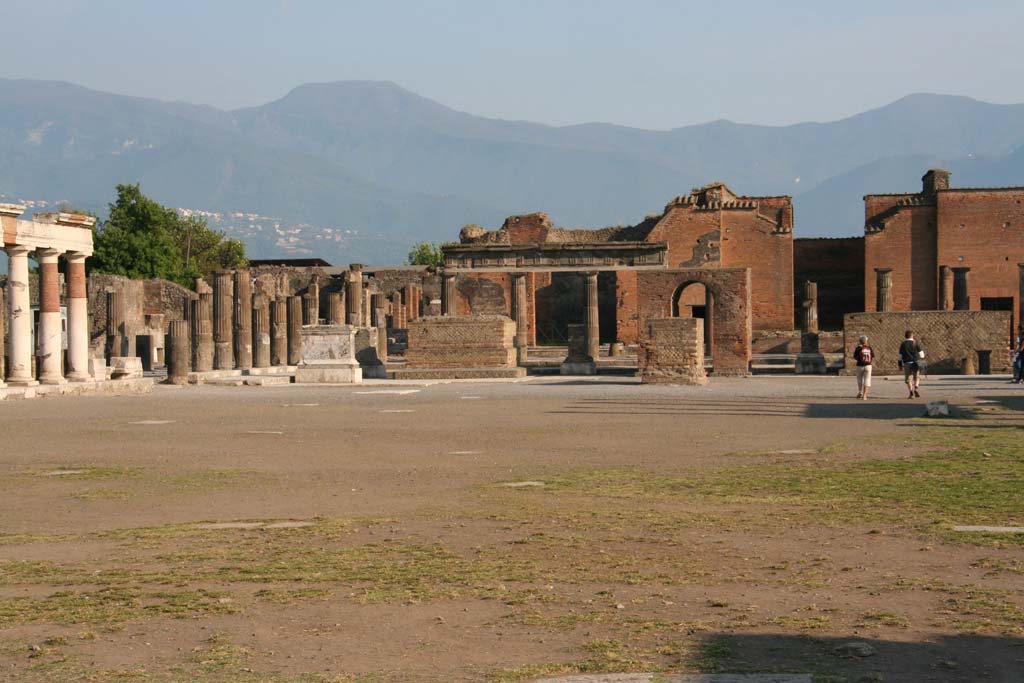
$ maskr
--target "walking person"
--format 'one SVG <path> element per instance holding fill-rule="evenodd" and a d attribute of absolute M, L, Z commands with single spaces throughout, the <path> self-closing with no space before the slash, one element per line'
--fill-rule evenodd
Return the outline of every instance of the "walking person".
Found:
<path fill-rule="evenodd" d="M 856 371 L 858 390 L 857 398 L 863 400 L 867 400 L 872 378 L 872 365 L 874 358 L 873 349 L 867 344 L 868 340 L 867 336 L 860 336 L 858 345 L 853 354 L 853 358 L 857 363 Z"/>
<path fill-rule="evenodd" d="M 915 340 L 912 330 L 906 330 L 904 339 L 899 348 L 898 366 L 903 370 L 909 399 L 919 398 L 920 372 L 925 354 L 919 343 Z"/>
<path fill-rule="evenodd" d="M 1024 324 L 1019 328 L 1013 353 L 1013 368 L 1014 370 L 1013 383 L 1020 384 L 1024 378 Z"/>

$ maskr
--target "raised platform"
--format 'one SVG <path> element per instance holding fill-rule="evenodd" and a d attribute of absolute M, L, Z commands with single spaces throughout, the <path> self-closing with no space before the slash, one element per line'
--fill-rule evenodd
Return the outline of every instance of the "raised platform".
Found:
<path fill-rule="evenodd" d="M 522 378 L 527 376 L 526 369 L 521 367 L 511 368 L 400 368 L 387 371 L 388 378 L 396 380 L 427 380 L 450 379 L 499 379 Z"/>
<path fill-rule="evenodd" d="M 290 383 L 296 371 L 296 366 L 273 366 L 265 368 L 212 370 L 203 372 L 189 372 L 187 376 L 189 384 L 207 384 L 225 386 L 264 385 Z"/>
<path fill-rule="evenodd" d="M 23 399 L 40 398 L 50 396 L 116 396 L 148 393 L 152 391 L 155 382 L 154 378 L 134 378 L 100 381 L 74 382 L 67 382 L 57 385 L 46 385 L 18 386 L 10 385 L 0 388 L 0 399 L 16 400 Z"/>

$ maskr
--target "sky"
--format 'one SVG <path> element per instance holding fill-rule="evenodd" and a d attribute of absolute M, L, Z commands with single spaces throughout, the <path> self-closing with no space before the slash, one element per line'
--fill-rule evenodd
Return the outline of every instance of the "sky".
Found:
<path fill-rule="evenodd" d="M 957 94 L 997 103 L 1024 103 L 1024 3 L 1020 0 L 842 1 L 824 0 L 691 2 L 664 0 L 363 0 L 4 0 L 0 28 L 0 77 L 61 80 L 108 92 L 190 102 L 230 109 L 267 103 L 303 83 L 343 80 L 388 80 L 451 107 L 479 115 L 560 125 L 599 121 L 644 128 L 663 129 L 720 119 L 772 125 L 839 119 L 917 92 Z"/>

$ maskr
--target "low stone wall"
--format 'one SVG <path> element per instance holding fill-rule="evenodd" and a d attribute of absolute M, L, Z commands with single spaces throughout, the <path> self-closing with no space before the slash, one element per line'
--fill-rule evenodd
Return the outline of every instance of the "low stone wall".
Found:
<path fill-rule="evenodd" d="M 854 370 L 852 355 L 861 335 L 866 335 L 875 353 L 874 373 L 880 375 L 899 374 L 898 350 L 907 329 L 912 330 L 925 352 L 928 372 L 936 374 L 956 374 L 962 372 L 964 359 L 970 358 L 972 367 L 979 368 L 979 352 L 989 352 L 992 373 L 1010 373 L 1009 339 L 1011 324 L 1011 313 L 1006 311 L 922 311 L 918 312 L 853 313 L 845 315 L 844 326 L 846 367 L 842 374 L 852 374 Z"/>
<path fill-rule="evenodd" d="M 664 383 L 698 385 L 708 383 L 704 365 L 704 320 L 693 318 L 648 319 L 646 333 L 642 338 L 639 346 L 638 359 L 641 379 L 645 383 Z"/>
<path fill-rule="evenodd" d="M 516 324 L 506 316 L 433 316 L 411 321 L 408 326 L 408 347 L 406 353 L 407 367 L 421 369 L 456 368 L 513 368 L 517 366 L 516 353 L 513 343 Z"/>

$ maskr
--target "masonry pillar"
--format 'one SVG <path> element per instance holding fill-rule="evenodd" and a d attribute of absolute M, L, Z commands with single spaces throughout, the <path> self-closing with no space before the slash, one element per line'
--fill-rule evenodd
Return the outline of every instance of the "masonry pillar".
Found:
<path fill-rule="evenodd" d="M 360 264 L 351 264 L 346 283 L 347 306 L 348 324 L 355 327 L 362 327 L 362 272 L 363 266 Z"/>
<path fill-rule="evenodd" d="M 39 383 L 33 378 L 31 369 L 32 345 L 32 315 L 29 294 L 28 261 L 29 248 L 17 244 L 5 247 L 9 258 L 7 292 L 9 319 L 9 349 L 8 353 L 10 365 L 8 383 L 13 385 L 26 386 L 35 385 Z"/>
<path fill-rule="evenodd" d="M 599 320 L 598 297 L 598 272 L 588 272 L 584 274 L 586 285 L 586 308 L 585 313 L 587 352 L 596 362 L 599 356 Z"/>
<path fill-rule="evenodd" d="M 320 313 L 320 297 L 319 276 L 314 276 L 307 289 L 307 293 L 309 297 L 308 310 L 303 314 L 309 316 L 310 322 L 306 323 L 304 318 L 304 324 L 315 325 L 319 325 Z"/>
<path fill-rule="evenodd" d="M 414 294 L 415 286 L 411 284 L 407 284 L 403 289 L 401 293 L 401 300 L 403 301 L 404 307 L 403 316 L 407 324 L 410 321 L 415 320 L 418 309 L 418 305 L 416 306 L 416 310 L 414 312 Z"/>
<path fill-rule="evenodd" d="M 947 266 L 941 266 L 939 272 L 939 300 L 940 310 L 949 311 L 953 310 L 953 273 L 951 267 Z"/>
<path fill-rule="evenodd" d="M 107 318 L 106 322 L 107 354 L 109 358 L 122 357 L 124 350 L 124 331 L 125 313 L 122 293 L 110 289 L 106 293 L 106 306 Z"/>
<path fill-rule="evenodd" d="M 271 365 L 276 366 L 283 366 L 288 365 L 288 325 L 287 300 L 280 296 L 271 304 L 271 323 L 272 327 L 271 346 Z"/>
<path fill-rule="evenodd" d="M 888 268 L 876 268 L 876 311 L 881 312 L 887 312 L 892 310 L 892 269 Z"/>
<path fill-rule="evenodd" d="M 267 297 L 262 294 L 256 294 L 252 296 L 253 342 L 253 368 L 266 368 L 270 366 L 271 348 L 271 336 L 270 309 Z"/>
<path fill-rule="evenodd" d="M 345 304 L 342 292 L 330 292 L 328 295 L 329 321 L 331 325 L 342 325 L 346 324 L 345 311 Z"/>
<path fill-rule="evenodd" d="M 1017 324 L 1019 328 L 1024 326 L 1024 263 L 1018 264 L 1019 278 L 1018 309 Z M 0 378 L 2 378 L 2 374 L 0 374 Z"/>
<path fill-rule="evenodd" d="M 527 290 L 527 273 L 513 273 L 514 285 L 514 317 L 516 324 L 515 343 L 519 365 L 527 360 L 528 350 L 528 313 Z"/>
<path fill-rule="evenodd" d="M 956 267 L 952 268 L 953 274 L 953 306 L 954 310 L 970 310 L 969 287 L 969 279 L 970 267 Z"/>
<path fill-rule="evenodd" d="M 457 274 L 448 272 L 442 272 L 442 315 L 449 316 L 457 315 L 455 278 Z"/>
<path fill-rule="evenodd" d="M 234 346 L 236 367 L 240 369 L 249 369 L 253 366 L 252 299 L 252 285 L 249 268 L 241 268 L 234 271 L 234 319 L 233 323 L 234 335 Z"/>
<path fill-rule="evenodd" d="M 214 365 L 215 369 L 234 369 L 233 330 L 233 296 L 232 275 L 231 271 L 223 270 L 215 272 L 213 283 L 213 328 L 215 348 Z"/>
<path fill-rule="evenodd" d="M 60 293 L 58 267 L 58 259 L 60 252 L 54 249 L 36 249 L 35 256 L 39 266 L 39 303 L 40 313 L 37 333 L 38 358 L 37 362 L 39 379 L 41 384 L 64 384 L 62 361 L 62 323 L 60 311 Z"/>
<path fill-rule="evenodd" d="M 190 367 L 191 350 L 190 345 L 190 322 L 183 320 L 174 320 L 169 322 L 168 329 L 167 371 L 168 371 L 167 383 L 178 385 L 187 384 Z"/>
<path fill-rule="evenodd" d="M 0 289 L 0 388 L 5 387 L 6 367 L 5 360 L 7 352 L 3 342 L 6 338 L 7 316 L 5 289 Z"/>
<path fill-rule="evenodd" d="M 288 365 L 298 365 L 302 358 L 302 317 L 303 313 L 302 309 L 303 305 L 302 298 L 298 296 L 292 296 L 288 298 L 287 310 L 288 320 L 288 340 L 287 344 L 288 356 Z"/>
<path fill-rule="evenodd" d="M 392 329 L 405 329 L 407 325 L 406 318 L 407 308 L 402 301 L 402 294 L 400 290 L 396 290 L 391 297 L 391 302 L 392 318 L 391 325 Z"/>
<path fill-rule="evenodd" d="M 715 306 L 716 304 L 714 292 L 710 289 L 712 288 L 705 286 L 705 300 L 704 337 L 704 348 L 707 355 L 713 356 L 715 325 Z"/>
<path fill-rule="evenodd" d="M 202 289 L 197 281 L 198 296 L 190 301 L 191 312 L 190 319 L 192 342 L 192 369 L 196 372 L 208 372 L 213 369 L 214 347 L 212 319 L 213 295 L 204 284 Z"/>
<path fill-rule="evenodd" d="M 384 318 L 385 312 L 385 296 L 381 293 L 373 293 L 370 300 L 371 306 L 371 315 L 370 326 L 378 328 L 382 327 L 386 327 L 386 322 Z"/>
<path fill-rule="evenodd" d="M 816 282 L 808 281 L 804 285 L 803 315 L 802 326 L 802 333 L 816 333 L 819 331 L 818 310 L 818 287 Z"/>
<path fill-rule="evenodd" d="M 302 297 L 302 325 L 313 326 L 318 324 L 318 320 L 316 308 L 316 300 L 311 292 L 307 291 Z"/>
<path fill-rule="evenodd" d="M 86 255 L 79 252 L 68 252 L 66 256 L 67 270 L 67 333 L 68 349 L 67 353 L 68 367 L 67 378 L 72 381 L 88 381 L 92 379 L 89 373 L 88 363 L 89 349 L 89 328 L 85 265 Z"/>

